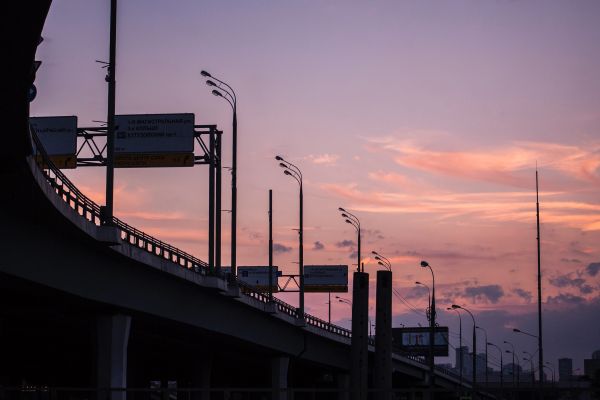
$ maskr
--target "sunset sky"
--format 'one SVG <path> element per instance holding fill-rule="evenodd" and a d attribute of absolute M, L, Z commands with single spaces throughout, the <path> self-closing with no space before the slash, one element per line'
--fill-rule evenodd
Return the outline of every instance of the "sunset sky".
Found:
<path fill-rule="evenodd" d="M 342 205 L 359 217 L 364 228 L 363 255 L 374 286 L 377 264 L 367 256 L 374 249 L 392 260 L 395 287 L 416 312 L 396 297 L 394 301 L 395 324 L 425 325 L 426 289 L 415 287 L 416 279 L 430 284 L 430 273 L 418 266 L 423 258 L 435 269 L 439 322 L 457 333 L 457 317 L 444 309 L 454 302 L 475 311 L 478 324 L 486 328 L 491 342 L 513 341 L 519 350 L 536 351 L 535 340 L 511 332 L 513 326 L 536 333 L 535 165 L 539 167 L 542 232 L 543 291 L 546 358 L 556 366 L 558 357 L 573 357 L 576 369 L 600 346 L 600 23 L 600 1 L 311 1 L 239 0 L 211 1 L 121 0 L 119 5 L 117 59 L 117 114 L 195 112 L 197 124 L 217 124 L 224 132 L 224 166 L 231 166 L 231 108 L 221 99 L 212 96 L 199 73 L 203 68 L 234 86 L 238 96 L 239 137 L 238 174 L 238 265 L 267 265 L 268 189 L 274 191 L 275 264 L 288 273 L 297 271 L 298 184 L 284 175 L 273 158 L 278 153 L 301 167 L 305 180 L 305 264 L 355 264 L 356 232 L 336 212 Z M 78 115 L 80 128 L 106 120 L 106 73 L 95 60 L 108 60 L 108 0 L 53 0 L 36 58 L 43 61 L 37 75 L 38 96 L 31 106 L 33 116 Z M 207 167 L 116 170 L 115 215 L 133 225 L 206 260 L 207 254 Z M 82 168 L 66 172 L 82 190 L 101 204 L 104 200 L 104 168 Z M 327 320 L 327 295 L 307 294 L 307 311 Z M 349 327 L 350 308 L 336 301 L 332 321 Z M 224 263 L 228 265 L 230 215 L 224 211 Z M 224 170 L 224 208 L 230 208 L 229 172 Z M 471 323 L 463 317 L 463 334 L 469 347 Z M 296 296 L 282 295 L 285 300 L 296 305 Z"/>

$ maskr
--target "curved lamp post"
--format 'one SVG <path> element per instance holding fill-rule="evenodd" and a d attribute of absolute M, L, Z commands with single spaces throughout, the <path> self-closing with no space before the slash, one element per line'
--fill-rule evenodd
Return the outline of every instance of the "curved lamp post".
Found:
<path fill-rule="evenodd" d="M 337 208 L 341 212 L 341 216 L 345 219 L 345 222 L 352 225 L 356 229 L 357 233 L 357 272 L 364 272 L 364 267 L 361 268 L 361 227 L 359 219 L 353 214 L 341 207 Z"/>
<path fill-rule="evenodd" d="M 375 251 L 370 252 L 374 255 L 375 255 L 374 259 L 378 261 L 378 264 L 382 266 L 391 272 L 391 269 L 392 265 L 389 259 L 388 259 Z"/>
<path fill-rule="evenodd" d="M 448 306 L 447 310 L 456 312 L 459 318 L 459 359 L 460 363 L 459 376 L 460 387 L 462 388 L 463 374 L 463 368 L 464 370 L 463 363 L 464 357 L 463 357 L 462 334 L 462 318 L 461 313 L 456 309 Z M 416 282 L 417 284 L 420 282 Z"/>
<path fill-rule="evenodd" d="M 476 388 L 477 384 L 476 377 L 476 359 L 477 355 L 476 350 L 476 324 L 474 316 L 469 310 L 464 307 L 455 304 L 451 307 L 455 309 L 460 309 L 466 311 L 471 317 L 473 322 L 472 341 L 472 348 L 473 346 L 472 353 L 473 354 L 472 361 L 472 380 L 473 392 L 476 393 Z"/>
<path fill-rule="evenodd" d="M 488 352 L 487 347 L 486 345 L 485 354 L 485 380 L 486 390 L 489 386 L 488 375 Z M 479 326 L 476 326 L 476 329 L 479 329 L 483 331 L 485 336 L 485 343 L 487 343 L 487 331 L 483 328 Z"/>
<path fill-rule="evenodd" d="M 206 84 L 211 87 L 216 87 L 211 91 L 214 96 L 225 99 L 230 105 L 233 111 L 232 130 L 232 154 L 231 183 L 231 264 L 230 283 L 235 283 L 237 272 L 236 264 L 237 236 L 237 98 L 234 89 L 228 84 L 204 70 L 200 74 L 207 79 Z"/>
<path fill-rule="evenodd" d="M 433 270 L 428 262 L 423 260 L 419 263 L 422 268 L 427 268 L 430 270 L 432 277 L 432 286 L 430 306 L 430 333 L 429 344 L 430 382 L 430 386 L 433 390 L 434 385 L 435 373 L 434 353 L 435 331 L 435 322 L 436 318 L 435 301 L 435 278 Z"/>
<path fill-rule="evenodd" d="M 500 355 L 500 383 L 501 391 L 503 391 L 503 353 L 502 349 L 498 346 L 490 342 L 487 342 L 486 344 L 487 346 L 491 346 L 495 348 L 499 351 Z"/>
<path fill-rule="evenodd" d="M 284 174 L 293 178 L 299 185 L 299 282 L 299 313 L 298 317 L 304 320 L 304 279 L 303 248 L 303 185 L 302 174 L 299 168 L 279 155 L 274 158 L 281 163 L 278 165 L 284 169 Z"/>

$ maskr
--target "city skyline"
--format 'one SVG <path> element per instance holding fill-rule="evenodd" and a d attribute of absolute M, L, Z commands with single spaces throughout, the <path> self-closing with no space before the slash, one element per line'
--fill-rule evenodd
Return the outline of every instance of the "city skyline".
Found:
<path fill-rule="evenodd" d="M 436 270 L 440 322 L 456 330 L 456 317 L 442 311 L 453 302 L 473 308 L 481 326 L 506 329 L 489 336 L 492 343 L 509 337 L 528 352 L 536 348 L 535 340 L 512 334 L 513 326 L 535 333 L 535 165 L 540 171 L 546 360 L 572 356 L 577 368 L 599 345 L 600 324 L 592 318 L 600 312 L 600 256 L 597 245 L 600 234 L 600 166 L 598 66 L 598 4 L 581 1 L 577 7 L 551 1 L 544 9 L 528 4 L 498 3 L 466 7 L 468 2 L 431 6 L 411 2 L 345 6 L 334 1 L 309 12 L 298 4 L 250 6 L 233 2 L 222 5 L 183 2 L 170 9 L 160 2 L 120 2 L 117 57 L 117 113 L 194 112 L 198 123 L 216 123 L 224 130 L 225 166 L 230 164 L 230 109 L 211 95 L 199 73 L 203 68 L 226 79 L 238 91 L 240 119 L 238 265 L 267 264 L 267 191 L 274 189 L 275 264 L 293 272 L 297 255 L 297 193 L 272 158 L 279 153 L 301 167 L 305 178 L 305 258 L 308 263 L 354 263 L 355 233 L 338 217 L 337 206 L 345 207 L 360 216 L 364 231 L 363 256 L 374 249 L 392 260 L 395 286 L 418 310 L 425 310 L 427 295 L 413 282 L 430 278 L 418 265 L 423 258 Z M 32 104 L 32 115 L 78 115 L 80 127 L 106 119 L 104 72 L 95 61 L 108 55 L 108 5 L 103 0 L 84 4 L 65 0 L 53 3 L 36 57 L 44 62 L 37 75 L 38 96 Z M 201 166 L 191 169 L 116 170 L 115 215 L 162 239 L 206 259 L 206 172 Z M 66 172 L 93 200 L 103 203 L 104 169 L 81 169 Z M 394 322 L 426 325 L 425 318 L 394 299 Z M 307 295 L 307 312 L 326 318 L 326 295 Z M 347 324 L 350 309 L 334 306 L 333 321 Z M 228 260 L 228 214 L 224 214 L 223 260 Z M 373 289 L 376 261 L 365 258 Z M 224 173 L 224 209 L 228 203 L 229 175 Z M 226 18 L 236 23 L 233 30 L 218 29 Z M 566 326 L 576 338 L 564 337 Z M 283 296 L 292 303 L 296 296 Z"/>

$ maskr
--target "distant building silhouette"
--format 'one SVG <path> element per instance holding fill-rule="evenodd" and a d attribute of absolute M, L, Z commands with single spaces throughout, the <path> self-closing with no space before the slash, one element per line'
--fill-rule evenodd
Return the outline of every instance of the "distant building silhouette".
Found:
<path fill-rule="evenodd" d="M 600 350 L 597 350 L 592 353 L 592 359 L 584 359 L 584 373 L 589 379 L 593 379 L 600 370 Z"/>
<path fill-rule="evenodd" d="M 573 376 L 573 372 L 572 359 L 570 358 L 561 358 L 558 360 L 559 380 L 559 381 L 564 382 L 571 381 Z"/>

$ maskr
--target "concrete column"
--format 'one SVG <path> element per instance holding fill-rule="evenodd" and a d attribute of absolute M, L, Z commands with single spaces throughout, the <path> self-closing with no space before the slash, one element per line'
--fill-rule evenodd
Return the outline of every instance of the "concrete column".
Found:
<path fill-rule="evenodd" d="M 392 394 L 391 392 L 392 388 L 392 272 L 385 270 L 377 271 L 376 302 L 376 320 L 374 385 L 377 390 L 375 398 L 379 400 L 392 400 Z"/>
<path fill-rule="evenodd" d="M 352 329 L 351 348 L 351 400 L 366 400 L 368 392 L 368 308 L 369 275 L 363 272 L 354 272 L 353 277 Z"/>
<path fill-rule="evenodd" d="M 213 355 L 209 353 L 201 353 L 194 361 L 194 368 L 192 382 L 193 389 L 206 389 L 206 391 L 198 391 L 192 392 L 192 400 L 210 400 L 210 391 L 207 390 L 211 388 L 211 377 L 213 361 Z"/>
<path fill-rule="evenodd" d="M 350 374 L 346 373 L 338 373 L 336 378 L 338 391 L 339 390 L 337 398 L 339 400 L 350 400 Z"/>
<path fill-rule="evenodd" d="M 284 400 L 288 398 L 287 390 L 282 389 L 288 389 L 288 377 L 289 363 L 290 361 L 289 357 L 281 356 L 279 357 L 273 357 L 271 360 L 271 374 L 272 400 Z"/>
<path fill-rule="evenodd" d="M 97 387 L 102 388 L 127 388 L 127 352 L 131 321 L 131 317 L 124 315 L 114 315 L 112 316 L 102 316 L 97 318 Z M 126 393 L 123 391 L 100 392 L 98 399 L 122 400 L 126 400 Z"/>

